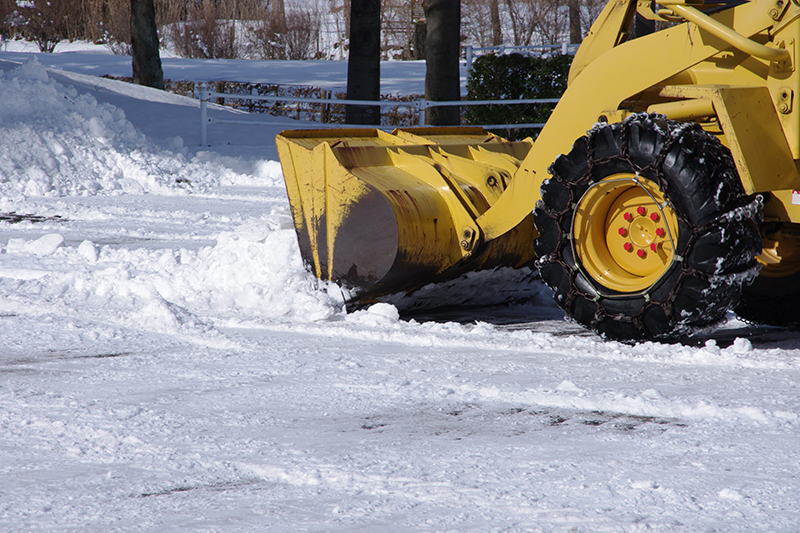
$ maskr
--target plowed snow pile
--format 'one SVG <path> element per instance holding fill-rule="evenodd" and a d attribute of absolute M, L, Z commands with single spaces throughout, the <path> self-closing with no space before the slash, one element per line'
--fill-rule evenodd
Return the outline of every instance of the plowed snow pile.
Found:
<path fill-rule="evenodd" d="M 4 127 L 0 131 L 0 143 L 4 148 L 0 157 L 0 191 L 5 196 L 62 196 L 155 192 L 166 194 L 180 194 L 186 189 L 177 185 L 191 183 L 196 187 L 203 188 L 220 183 L 227 173 L 224 169 L 189 163 L 179 152 L 166 157 L 127 121 L 123 110 L 98 102 L 91 95 L 80 94 L 72 87 L 68 88 L 49 79 L 46 70 L 34 60 L 0 77 L 0 119 Z M 175 143 L 179 148 L 182 143 L 177 137 Z"/>
<path fill-rule="evenodd" d="M 134 320 L 162 329 L 200 321 L 193 313 L 243 312 L 257 316 L 300 316 L 311 320 L 329 317 L 341 308 L 305 271 L 300 260 L 291 220 L 284 205 L 256 219 L 215 236 L 216 245 L 192 249 L 162 250 L 99 247 L 89 239 L 74 247 L 64 246 L 64 237 L 56 233 L 32 240 L 9 238 L 4 250 L 11 280 L 0 278 L 0 283 L 12 284 L 13 300 L 45 296 L 50 303 L 79 303 L 81 308 L 102 313 L 107 319 Z M 0 131 L 0 190 L 3 194 L 0 210 L 13 211 L 28 198 L 135 194 L 183 195 L 208 192 L 214 187 L 250 180 L 218 164 L 188 159 L 180 151 L 164 150 L 147 139 L 126 120 L 124 111 L 51 80 L 43 66 L 34 60 L 0 77 L 0 120 L 4 127 Z M 29 256 L 36 262 L 59 263 L 59 273 L 32 270 Z M 94 216 L 85 212 L 72 212 L 69 217 Z M 182 146 L 182 139 L 175 137 L 172 144 Z"/>
<path fill-rule="evenodd" d="M 45 69 L 37 60 L 14 66 L 0 54 L 0 515 L 1 531 L 365 531 L 540 532 L 737 531 L 796 532 L 800 523 L 800 333 L 751 327 L 732 318 L 721 332 L 690 345 L 608 343 L 564 321 L 543 292 L 524 305 L 452 311 L 460 321 L 400 320 L 396 307 L 386 304 L 347 314 L 338 288 L 317 282 L 302 266 L 278 164 L 262 154 L 280 128 L 262 124 L 247 143 L 198 148 L 185 140 L 199 118 L 196 102 L 164 97 L 145 114 L 153 90 Z M 214 124 L 214 139 L 244 138 L 239 127 Z M 302 64 L 274 61 L 267 68 L 292 69 L 302 78 Z M 474 283 L 496 290 L 491 275 Z M 157 123 L 144 134 L 141 125 L 152 117 Z M 496 324 L 525 321 L 525 327 Z"/>

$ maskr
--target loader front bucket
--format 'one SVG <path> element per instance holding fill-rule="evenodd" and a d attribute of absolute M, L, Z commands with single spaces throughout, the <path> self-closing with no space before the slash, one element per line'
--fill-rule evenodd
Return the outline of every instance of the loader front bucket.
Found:
<path fill-rule="evenodd" d="M 281 132 L 276 139 L 302 257 L 320 279 L 334 281 L 349 290 L 351 304 L 368 305 L 388 295 L 410 292 L 429 283 L 453 279 L 467 272 L 504 266 L 519 267 L 534 259 L 532 242 L 536 235 L 530 215 L 512 231 L 485 243 L 475 219 L 487 210 L 501 195 L 532 145 L 530 141 L 508 142 L 478 128 L 405 128 L 391 133 L 369 129 L 303 130 Z"/>

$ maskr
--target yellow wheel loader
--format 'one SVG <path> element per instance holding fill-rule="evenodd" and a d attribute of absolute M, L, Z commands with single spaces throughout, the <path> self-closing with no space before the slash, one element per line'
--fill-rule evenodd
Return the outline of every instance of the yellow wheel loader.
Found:
<path fill-rule="evenodd" d="M 568 316 L 612 340 L 671 339 L 715 325 L 732 309 L 746 320 L 789 327 L 800 322 L 800 173 L 800 111 L 795 98 L 799 90 L 800 5 L 797 0 L 665 1 L 653 12 L 649 1 L 611 0 L 598 17 L 572 62 L 568 87 L 535 141 L 509 142 L 477 128 L 411 128 L 388 133 L 370 129 L 285 131 L 276 139 L 302 255 L 319 278 L 337 282 L 347 290 L 353 304 L 363 305 L 481 270 L 534 264 Z M 632 22 L 637 13 L 669 27 L 633 39 Z"/>

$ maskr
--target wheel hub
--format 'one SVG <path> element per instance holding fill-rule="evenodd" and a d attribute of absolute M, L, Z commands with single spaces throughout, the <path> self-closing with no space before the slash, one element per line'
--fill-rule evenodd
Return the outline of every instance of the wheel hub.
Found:
<path fill-rule="evenodd" d="M 762 252 L 757 258 L 762 265 L 760 276 L 772 278 L 783 278 L 800 272 L 800 233 L 796 229 L 796 225 L 787 225 L 775 231 L 769 231 L 762 237 Z"/>
<path fill-rule="evenodd" d="M 573 227 L 575 252 L 587 274 L 607 288 L 626 293 L 643 291 L 654 284 L 668 269 L 674 258 L 674 249 L 678 234 L 677 218 L 658 187 L 651 181 L 634 174 L 624 173 L 610 176 L 594 184 L 584 195 L 575 211 Z"/>

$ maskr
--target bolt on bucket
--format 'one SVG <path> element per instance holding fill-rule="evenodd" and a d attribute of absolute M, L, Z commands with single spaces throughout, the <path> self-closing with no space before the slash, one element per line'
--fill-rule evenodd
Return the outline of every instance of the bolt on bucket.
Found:
<path fill-rule="evenodd" d="M 509 142 L 476 127 L 399 129 L 389 133 L 373 129 L 299 130 L 281 132 L 276 140 L 302 257 L 318 278 L 338 283 L 352 295 L 350 306 L 369 305 L 388 295 L 411 292 L 425 285 L 452 279 L 468 272 L 504 266 L 520 267 L 534 259 L 532 242 L 536 236 L 531 215 L 512 230 L 486 243 L 476 221 L 503 193 L 531 146 L 531 141 Z"/>

